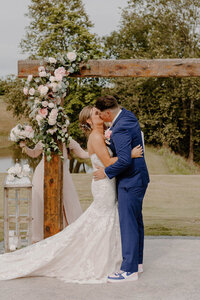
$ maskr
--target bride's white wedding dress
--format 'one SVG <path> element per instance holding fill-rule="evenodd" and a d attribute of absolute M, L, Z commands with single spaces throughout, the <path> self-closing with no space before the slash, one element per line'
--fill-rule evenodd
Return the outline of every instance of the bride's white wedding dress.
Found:
<path fill-rule="evenodd" d="M 55 277 L 66 282 L 81 283 L 103 283 L 107 281 L 107 275 L 116 271 L 120 268 L 122 258 L 121 255 L 121 243 L 118 210 L 116 199 L 116 192 L 115 179 L 110 180 L 107 178 L 97 181 L 92 180 L 92 186 L 93 202 L 87 210 L 73 223 L 57 234 L 51 237 L 32 245 L 12 253 L 7 253 L 0 256 L 0 280 L 7 280 L 21 277 L 38 276 Z M 91 158 L 94 170 L 96 165 L 103 165 L 96 155 L 92 153 Z"/>

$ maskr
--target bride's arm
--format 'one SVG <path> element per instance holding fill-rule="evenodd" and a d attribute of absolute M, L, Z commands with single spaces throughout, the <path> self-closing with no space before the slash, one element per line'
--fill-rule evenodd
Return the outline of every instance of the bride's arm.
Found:
<path fill-rule="evenodd" d="M 20 146 L 23 150 L 29 157 L 36 158 L 41 154 L 42 154 L 43 150 L 43 145 L 41 141 L 36 144 L 34 148 L 35 149 L 32 149 L 26 146 L 26 143 L 22 141 L 21 143 L 20 141 Z"/>
<path fill-rule="evenodd" d="M 90 136 L 89 143 L 91 146 L 93 151 L 99 158 L 105 167 L 107 167 L 115 163 L 118 159 L 118 157 L 110 157 L 110 155 L 106 146 L 105 141 L 103 136 L 95 134 Z M 143 151 L 141 146 L 139 145 L 132 149 L 131 153 L 131 157 L 133 158 L 142 157 L 142 153 Z"/>
<path fill-rule="evenodd" d="M 79 142 L 78 144 L 75 140 L 71 139 L 69 143 L 69 149 L 78 157 L 84 159 L 88 159 L 89 157 L 89 155 L 87 151 L 83 150 L 79 144 Z"/>

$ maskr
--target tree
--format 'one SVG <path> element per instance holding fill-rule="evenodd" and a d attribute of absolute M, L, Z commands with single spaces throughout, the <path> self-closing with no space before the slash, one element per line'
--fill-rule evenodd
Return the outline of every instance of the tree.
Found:
<path fill-rule="evenodd" d="M 28 8 L 28 12 L 26 15 L 30 20 L 30 24 L 26 29 L 26 33 L 25 38 L 21 40 L 20 46 L 24 53 L 28 53 L 33 57 L 42 57 L 55 55 L 55 53 L 59 53 L 66 52 L 69 46 L 73 46 L 74 50 L 82 46 L 86 52 L 92 51 L 98 55 L 100 54 L 99 47 L 97 47 L 97 39 L 93 33 L 92 35 L 89 31 L 93 25 L 90 21 L 88 16 L 84 9 L 84 7 L 81 0 L 32 0 Z"/>
<path fill-rule="evenodd" d="M 200 47 L 199 43 L 200 33 L 198 29 L 200 24 L 199 21 L 200 5 L 199 1 L 193 0 L 153 0 L 149 1 L 141 0 L 129 0 L 127 6 L 122 12 L 121 21 L 119 31 L 112 32 L 110 36 L 104 38 L 105 45 L 110 56 L 121 59 L 136 58 L 196 58 L 200 57 Z M 127 100 L 127 108 L 134 109 L 140 121 L 145 134 L 145 138 L 147 142 L 155 145 L 165 145 L 187 157 L 191 160 L 199 161 L 200 159 L 197 149 L 200 143 L 199 132 L 199 123 L 200 83 L 200 79 L 148 78 L 150 79 L 120 79 L 114 80 L 115 87 L 111 92 L 115 94 L 121 91 L 120 95 L 123 104 Z M 131 101 L 135 104 L 130 106 Z"/>

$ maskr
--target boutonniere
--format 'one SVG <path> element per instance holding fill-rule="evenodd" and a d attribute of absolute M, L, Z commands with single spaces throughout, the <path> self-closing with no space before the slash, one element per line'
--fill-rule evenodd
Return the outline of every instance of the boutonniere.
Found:
<path fill-rule="evenodd" d="M 104 137 L 105 135 L 105 140 L 106 144 L 108 144 L 109 146 L 110 142 L 110 140 L 112 132 L 109 128 L 105 131 Z"/>

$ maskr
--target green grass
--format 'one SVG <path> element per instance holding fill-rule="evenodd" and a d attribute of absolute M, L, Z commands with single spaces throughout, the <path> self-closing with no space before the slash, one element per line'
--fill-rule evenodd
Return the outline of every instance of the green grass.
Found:
<path fill-rule="evenodd" d="M 174 154 L 173 152 L 166 148 L 155 148 L 151 146 L 146 146 L 145 149 L 145 155 L 147 164 L 150 174 L 155 175 L 164 175 L 162 174 L 171 175 L 189 175 L 200 174 L 200 165 L 194 164 L 195 163 L 190 163 L 184 158 L 179 155 Z"/>
<path fill-rule="evenodd" d="M 199 199 L 200 191 L 200 175 L 151 175 L 151 181 L 147 190 L 144 201 L 143 211 L 145 227 L 145 235 L 165 235 L 174 236 L 178 235 L 183 236 L 200 236 L 200 203 Z M 81 201 L 82 206 L 84 210 L 89 206 L 92 201 L 92 197 L 90 189 L 92 175 L 88 174 L 83 175 L 79 174 L 72 174 L 73 179 Z"/>

